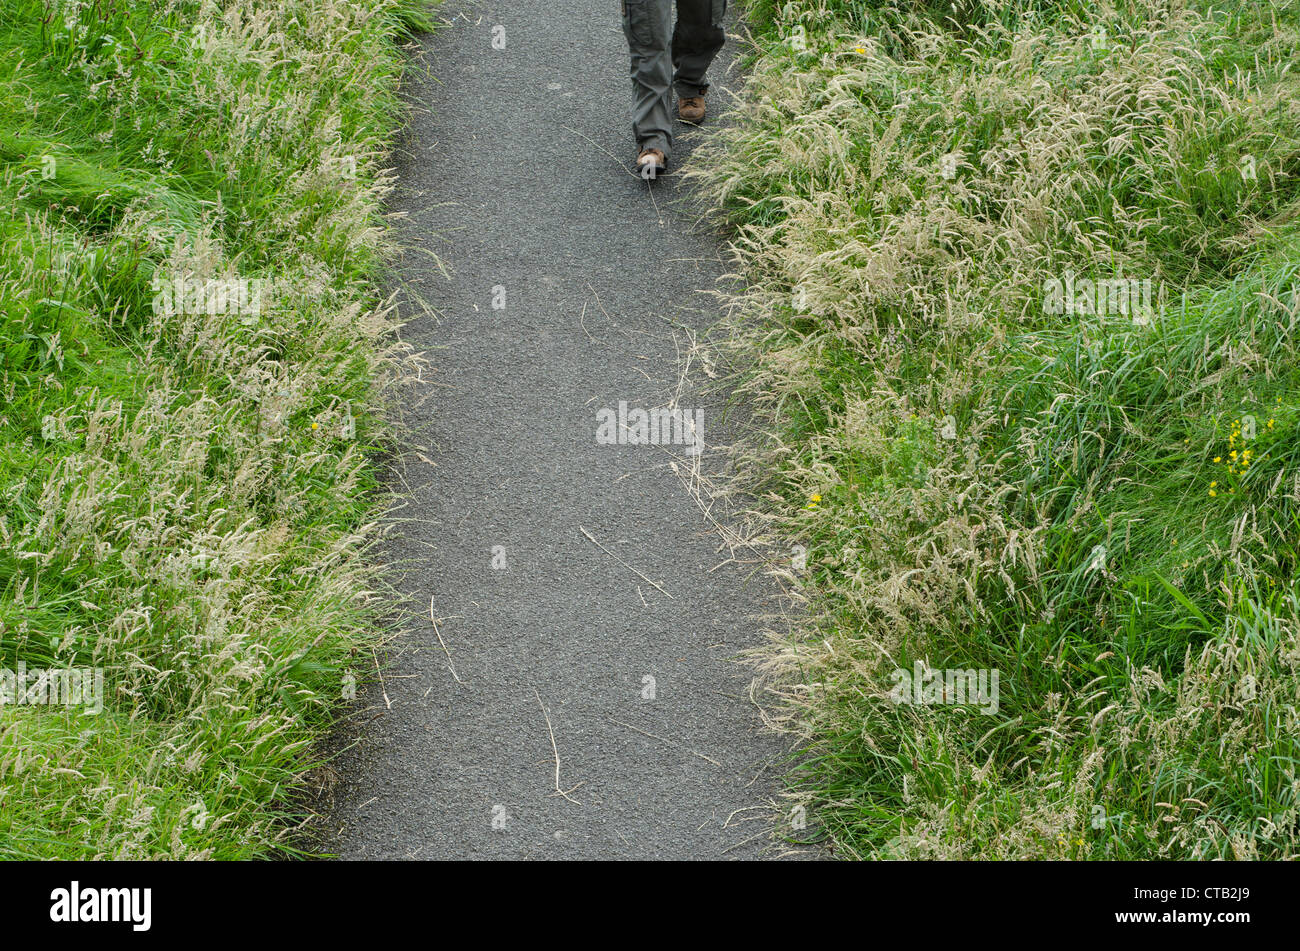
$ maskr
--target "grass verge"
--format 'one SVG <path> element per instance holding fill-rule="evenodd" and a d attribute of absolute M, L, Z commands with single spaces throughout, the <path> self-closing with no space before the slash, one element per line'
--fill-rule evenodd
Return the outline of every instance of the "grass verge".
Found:
<path fill-rule="evenodd" d="M 384 398 L 410 360 L 376 280 L 387 250 L 381 204 L 393 181 L 384 159 L 401 118 L 399 38 L 429 20 L 425 0 L 154 0 L 140 3 L 7 0 L 0 16 L 0 291 L 0 671 L 97 671 L 102 677 L 102 711 L 50 703 L 50 680 L 0 706 L 0 858 L 248 858 L 293 852 L 291 801 L 335 704 L 351 690 L 350 656 L 372 636 L 372 570 L 364 558 L 383 502 L 372 453 L 385 439 Z"/>
<path fill-rule="evenodd" d="M 792 793 L 807 810 L 810 830 L 850 858 L 1295 858 L 1300 840 L 1299 701 L 1300 369 L 1296 347 L 1300 258 L 1300 103 L 1293 66 L 1300 52 L 1298 3 L 1032 0 L 938 2 L 762 1 L 747 4 L 757 43 L 733 124 L 703 150 L 694 170 L 732 231 L 734 258 L 750 287 L 733 299 L 732 343 L 741 385 L 765 412 L 770 432 L 748 445 L 742 464 L 774 543 L 794 552 L 781 572 L 811 609 L 802 628 L 774 636 L 758 662 L 783 703 L 784 725 L 808 739 Z M 972 703 L 964 674 L 999 675 L 995 697 Z"/>

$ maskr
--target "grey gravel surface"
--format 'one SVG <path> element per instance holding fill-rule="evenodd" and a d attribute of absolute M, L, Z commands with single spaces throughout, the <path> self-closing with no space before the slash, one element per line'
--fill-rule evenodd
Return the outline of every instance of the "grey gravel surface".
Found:
<path fill-rule="evenodd" d="M 686 458 L 681 446 L 600 445 L 595 437 L 600 408 L 665 406 L 678 391 L 687 328 L 703 329 L 717 320 L 717 304 L 705 295 L 723 272 L 719 238 L 684 211 L 682 181 L 670 175 L 650 186 L 633 175 L 627 52 L 615 0 L 487 0 L 475 4 L 451 0 L 441 10 L 450 25 L 422 41 L 429 76 L 415 78 L 407 92 L 417 112 L 399 160 L 398 239 L 409 247 L 430 249 L 447 264 L 444 275 L 425 254 L 407 254 L 400 267 L 408 302 L 418 294 L 436 312 L 410 324 L 406 337 L 427 354 L 432 370 L 409 393 L 415 444 L 393 469 L 411 495 L 385 553 L 406 603 L 381 690 L 367 687 L 346 727 L 355 741 L 333 766 L 339 774 L 328 847 L 345 859 L 736 859 L 782 855 L 769 836 L 788 743 L 765 729 L 746 691 L 752 674 L 736 657 L 756 640 L 772 592 L 759 572 L 724 562 L 728 555 L 669 463 Z M 704 409 L 704 468 L 716 465 L 721 397 L 689 391 L 685 409 Z M 729 84 L 734 39 L 711 71 L 715 105 Z M 678 136 L 674 168 L 690 155 L 690 136 Z M 496 26 L 504 27 L 505 49 L 492 48 Z M 505 290 L 505 309 L 492 308 L 497 287 Z"/>

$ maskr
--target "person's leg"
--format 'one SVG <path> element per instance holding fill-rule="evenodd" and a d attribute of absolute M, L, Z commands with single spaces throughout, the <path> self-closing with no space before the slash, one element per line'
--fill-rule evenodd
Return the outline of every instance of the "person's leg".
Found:
<path fill-rule="evenodd" d="M 631 75 L 634 95 L 633 132 L 639 149 L 656 148 L 668 156 L 671 150 L 672 136 L 669 95 L 671 80 L 671 34 L 672 0 L 622 0 L 623 27 L 631 55 Z"/>
<path fill-rule="evenodd" d="M 672 40 L 672 58 L 674 70 L 673 84 L 679 98 L 703 96 L 709 87 L 705 77 L 709 66 L 725 42 L 723 19 L 726 8 L 726 0 L 677 0 L 677 21 Z"/>

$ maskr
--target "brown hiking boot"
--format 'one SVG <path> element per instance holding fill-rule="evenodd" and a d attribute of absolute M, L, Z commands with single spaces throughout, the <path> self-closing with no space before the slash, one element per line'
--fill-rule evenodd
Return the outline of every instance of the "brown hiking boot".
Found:
<path fill-rule="evenodd" d="M 705 99 L 703 95 L 687 97 L 679 97 L 678 104 L 678 116 L 683 121 L 698 124 L 704 120 L 706 113 Z"/>
<path fill-rule="evenodd" d="M 655 148 L 645 148 L 640 151 L 637 161 L 637 170 L 640 177 L 648 179 L 655 178 L 666 170 L 666 158 L 663 151 Z"/>

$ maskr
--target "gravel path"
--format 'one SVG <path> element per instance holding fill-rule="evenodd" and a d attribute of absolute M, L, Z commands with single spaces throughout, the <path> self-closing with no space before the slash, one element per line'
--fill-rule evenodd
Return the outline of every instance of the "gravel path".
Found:
<path fill-rule="evenodd" d="M 402 280 L 437 312 L 410 325 L 407 337 L 426 352 L 433 369 L 411 393 L 411 424 L 423 457 L 411 452 L 396 469 L 413 495 L 385 552 L 408 604 L 383 682 L 390 708 L 375 689 L 363 692 L 351 729 L 361 740 L 340 758 L 331 849 L 344 858 L 759 858 L 780 853 L 769 838 L 786 743 L 763 729 L 737 652 L 754 642 L 771 590 L 762 575 L 730 563 L 670 462 L 690 460 L 683 446 L 597 444 L 598 410 L 666 406 L 678 391 L 687 328 L 703 329 L 717 319 L 716 305 L 704 294 L 723 272 L 719 240 L 684 212 L 672 174 L 649 187 L 632 174 L 627 53 L 615 0 L 449 0 L 441 13 L 453 23 L 423 42 L 433 78 L 415 79 L 408 94 L 419 110 L 399 164 L 398 236 L 407 246 L 432 250 L 447 264 L 450 279 L 424 254 L 406 255 Z M 689 395 L 683 408 L 703 410 L 704 468 L 716 465 L 721 403 Z M 731 81 L 731 43 L 712 71 L 715 106 Z M 679 169 L 692 144 L 682 136 L 672 164 Z M 504 26 L 505 49 L 492 48 L 496 26 Z"/>

